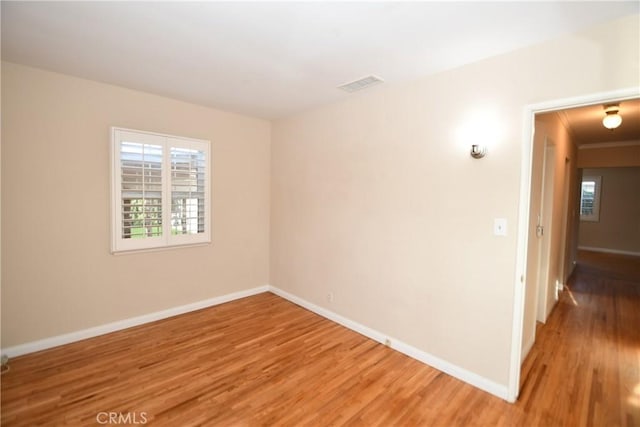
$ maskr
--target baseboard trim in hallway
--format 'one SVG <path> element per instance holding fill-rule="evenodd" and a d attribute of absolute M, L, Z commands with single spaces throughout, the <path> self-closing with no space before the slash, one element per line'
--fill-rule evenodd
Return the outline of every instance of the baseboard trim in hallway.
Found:
<path fill-rule="evenodd" d="M 578 250 L 585 251 L 598 252 L 602 253 L 611 254 L 631 256 L 640 257 L 640 252 L 613 249 L 597 247 L 578 246 Z"/>

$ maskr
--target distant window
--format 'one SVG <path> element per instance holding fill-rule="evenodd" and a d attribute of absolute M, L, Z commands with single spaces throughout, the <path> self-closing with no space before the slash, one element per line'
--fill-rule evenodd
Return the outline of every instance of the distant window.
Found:
<path fill-rule="evenodd" d="M 112 252 L 139 250 L 210 242 L 210 143 L 205 141 L 118 128 L 112 128 Z"/>
<path fill-rule="evenodd" d="M 587 221 L 598 222 L 599 220 L 600 203 L 601 181 L 601 176 L 584 176 L 581 185 L 580 210 L 580 219 L 583 221 Z"/>

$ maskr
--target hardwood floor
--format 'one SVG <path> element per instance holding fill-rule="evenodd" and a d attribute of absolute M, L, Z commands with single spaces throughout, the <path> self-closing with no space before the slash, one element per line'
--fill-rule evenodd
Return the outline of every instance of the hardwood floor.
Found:
<path fill-rule="evenodd" d="M 517 405 L 532 410 L 527 417 L 536 424 L 576 426 L 640 426 L 640 258 L 607 255 L 580 251 L 578 264 L 556 307 L 545 325 L 539 325 L 535 345 L 523 365 L 521 394 Z"/>
<path fill-rule="evenodd" d="M 579 271 L 583 274 L 588 273 L 635 282 L 640 282 L 640 257 L 634 256 L 580 250 L 578 253 Z"/>
<path fill-rule="evenodd" d="M 95 425 L 108 420 L 109 412 L 121 413 L 131 423 L 158 425 L 204 425 L 227 426 L 243 425 L 484 426 L 635 426 L 640 425 L 640 284 L 597 274 L 580 266 L 546 325 L 539 329 L 537 341 L 523 366 L 521 398 L 512 405 L 268 293 L 10 360 L 11 370 L 2 375 L 2 425 Z"/>

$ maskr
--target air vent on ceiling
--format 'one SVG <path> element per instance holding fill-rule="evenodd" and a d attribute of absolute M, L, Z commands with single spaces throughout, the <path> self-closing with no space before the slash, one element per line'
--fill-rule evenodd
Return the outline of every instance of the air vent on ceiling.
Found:
<path fill-rule="evenodd" d="M 348 92 L 352 92 L 367 88 L 374 85 L 385 82 L 382 79 L 373 75 L 369 75 L 371 76 L 364 77 L 355 81 L 351 82 L 338 86 L 338 88 Z"/>

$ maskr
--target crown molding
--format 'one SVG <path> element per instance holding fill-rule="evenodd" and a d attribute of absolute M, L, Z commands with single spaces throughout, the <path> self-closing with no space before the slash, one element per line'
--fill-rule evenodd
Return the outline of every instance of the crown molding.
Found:
<path fill-rule="evenodd" d="M 640 139 L 635 141 L 628 141 L 608 142 L 596 143 L 582 144 L 578 145 L 578 149 L 593 149 L 608 148 L 619 147 L 636 146 L 640 146 Z"/>

